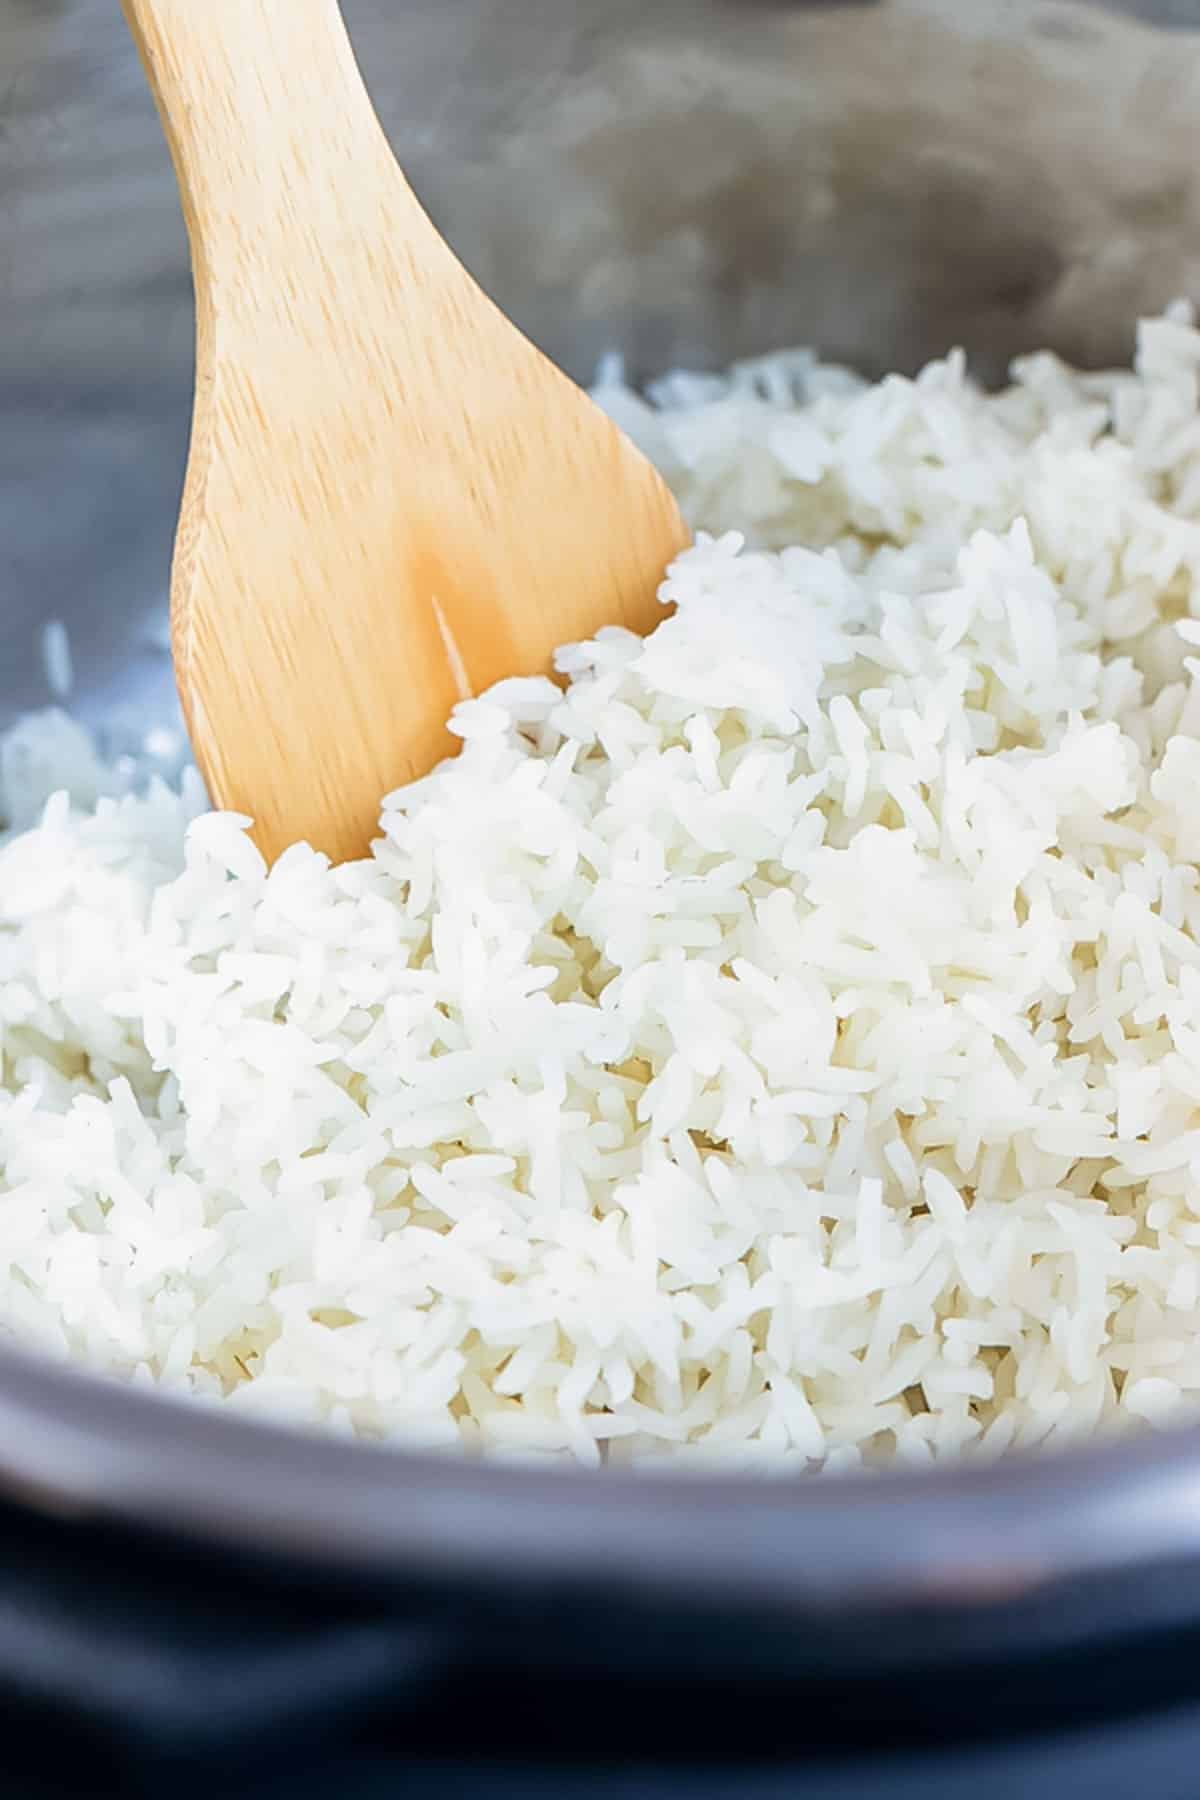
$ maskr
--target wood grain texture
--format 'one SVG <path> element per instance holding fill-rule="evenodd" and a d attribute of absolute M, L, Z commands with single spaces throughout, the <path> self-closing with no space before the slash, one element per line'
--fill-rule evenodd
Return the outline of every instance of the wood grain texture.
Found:
<path fill-rule="evenodd" d="M 687 539 L 673 500 L 654 470 L 575 385 L 533 348 L 481 292 L 428 221 L 393 159 L 363 86 L 334 0 L 123 0 L 172 148 L 191 245 L 197 309 L 197 375 L 190 455 L 172 570 L 172 629 L 177 678 L 195 752 L 216 803 L 253 816 L 257 841 L 269 858 L 301 838 L 341 860 L 366 852 L 382 796 L 455 748 L 444 722 L 455 701 L 503 676 L 549 669 L 553 647 L 615 622 L 645 631 L 661 616 L 654 594 L 666 563 Z"/>

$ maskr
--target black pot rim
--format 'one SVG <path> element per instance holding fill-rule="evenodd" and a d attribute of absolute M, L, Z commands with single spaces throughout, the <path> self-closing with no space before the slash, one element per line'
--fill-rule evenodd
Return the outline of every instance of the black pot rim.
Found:
<path fill-rule="evenodd" d="M 1009 1456 L 994 1464 L 815 1478 L 526 1468 L 383 1447 L 247 1420 L 7 1349 L 0 1350 L 0 1495 L 45 1512 L 166 1529 L 231 1551 L 280 1554 L 311 1572 L 382 1580 L 441 1579 L 563 1580 L 799 1613 L 850 1606 L 961 1607 L 1023 1599 L 1059 1582 L 1200 1558 L 1200 1428 L 1075 1450 Z"/>

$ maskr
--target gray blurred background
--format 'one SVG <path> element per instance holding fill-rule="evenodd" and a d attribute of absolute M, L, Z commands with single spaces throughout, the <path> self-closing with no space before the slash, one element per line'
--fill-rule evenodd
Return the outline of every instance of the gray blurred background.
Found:
<path fill-rule="evenodd" d="M 383 122 L 426 205 L 468 264 L 536 341 L 585 379 L 602 349 L 620 345 L 639 374 L 678 360 L 709 366 L 750 351 L 801 340 L 872 370 L 910 366 L 960 341 L 990 376 L 1016 351 L 1047 341 L 1090 363 L 1128 355 L 1133 316 L 1200 287 L 1200 0 L 566 0 L 345 0 L 344 9 Z M 187 256 L 169 161 L 116 0 L 0 0 L 0 709 L 47 699 L 37 640 L 40 621 L 69 621 L 85 712 L 106 713 L 123 695 L 165 712 L 170 699 L 161 628 L 171 534 L 186 447 L 192 332 Z"/>

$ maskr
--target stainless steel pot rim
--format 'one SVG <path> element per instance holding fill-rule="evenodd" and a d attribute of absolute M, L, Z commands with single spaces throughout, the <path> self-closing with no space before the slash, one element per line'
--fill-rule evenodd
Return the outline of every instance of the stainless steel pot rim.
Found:
<path fill-rule="evenodd" d="M 5 1348 L 0 1354 L 0 1494 L 50 1513 L 165 1528 L 220 1547 L 282 1553 L 315 1570 L 371 1577 L 554 1580 L 745 1603 L 785 1612 L 862 1603 L 957 1605 L 1020 1598 L 1054 1583 L 1200 1556 L 1200 1428 L 1051 1454 L 1015 1454 L 994 1464 L 849 1476 L 782 1478 L 520 1467 L 380 1446 L 245 1420 Z"/>

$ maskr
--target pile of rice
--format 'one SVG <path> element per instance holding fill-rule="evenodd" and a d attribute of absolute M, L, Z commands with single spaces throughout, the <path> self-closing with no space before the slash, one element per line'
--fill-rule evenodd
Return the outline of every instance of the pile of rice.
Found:
<path fill-rule="evenodd" d="M 0 850 L 0 1324 L 19 1340 L 120 1376 L 262 1414 L 379 1437 L 525 1457 L 835 1468 L 1000 1451 L 1187 1415 L 1200 1398 L 1200 668 L 1200 335 L 1178 309 L 1142 327 L 1135 373 L 1078 375 L 1044 353 L 1020 362 L 1007 392 L 979 392 L 958 357 L 874 386 L 792 352 L 710 376 L 672 375 L 642 400 L 605 368 L 598 397 L 662 464 L 703 536 L 672 568 L 662 593 L 677 609 L 645 642 L 616 629 L 560 654 L 566 685 L 514 679 L 457 709 L 461 757 L 387 800 L 373 859 L 337 870 L 300 845 L 267 873 L 239 818 L 207 812 L 195 776 L 130 792 L 61 712 L 22 721 L 0 754 L 8 833 Z"/>

